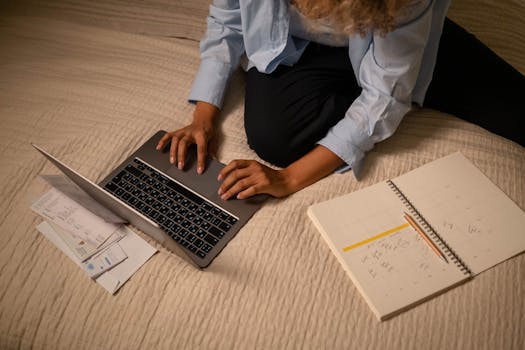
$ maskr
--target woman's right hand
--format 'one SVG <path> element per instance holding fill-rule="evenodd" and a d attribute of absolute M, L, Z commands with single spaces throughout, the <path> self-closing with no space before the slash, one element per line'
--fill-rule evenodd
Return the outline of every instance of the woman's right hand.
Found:
<path fill-rule="evenodd" d="M 179 169 L 183 169 L 185 164 L 186 154 L 188 147 L 195 143 L 197 147 L 197 171 L 200 175 L 205 169 L 206 159 L 210 143 L 214 136 L 214 122 L 220 111 L 216 106 L 208 103 L 199 101 L 196 105 L 193 117 L 193 121 L 190 125 L 178 130 L 166 133 L 161 139 L 157 145 L 157 150 L 161 150 L 171 141 L 170 152 L 170 162 L 177 165 Z"/>

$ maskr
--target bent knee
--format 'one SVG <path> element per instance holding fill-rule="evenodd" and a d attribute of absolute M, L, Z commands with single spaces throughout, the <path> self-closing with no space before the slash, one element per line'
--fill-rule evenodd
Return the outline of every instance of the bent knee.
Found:
<path fill-rule="evenodd" d="M 260 158 L 264 160 L 280 167 L 285 167 L 295 160 L 295 155 L 296 151 L 293 146 L 291 136 L 276 127 L 267 126 L 254 128 L 246 127 L 246 134 L 250 148 L 254 150 Z"/>

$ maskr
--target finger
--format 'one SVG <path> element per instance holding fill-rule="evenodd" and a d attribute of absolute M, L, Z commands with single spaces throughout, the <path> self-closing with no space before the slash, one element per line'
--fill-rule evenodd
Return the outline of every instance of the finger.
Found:
<path fill-rule="evenodd" d="M 254 181 L 251 177 L 252 173 L 246 167 L 241 169 L 236 169 L 228 174 L 219 188 L 218 193 L 223 199 L 227 199 L 241 191 L 252 185 Z"/>
<path fill-rule="evenodd" d="M 207 144 L 206 140 L 202 139 L 197 142 L 197 172 L 198 174 L 202 174 L 205 168 L 206 157 L 207 153 Z"/>
<path fill-rule="evenodd" d="M 184 137 L 179 141 L 178 152 L 178 168 L 182 170 L 184 168 L 186 156 L 186 153 L 188 145 L 187 139 L 188 138 Z"/>
<path fill-rule="evenodd" d="M 260 193 L 261 192 L 256 185 L 253 185 L 242 191 L 237 194 L 236 198 L 239 199 L 245 199 L 253 196 Z"/>
<path fill-rule="evenodd" d="M 236 169 L 245 167 L 249 164 L 248 161 L 242 160 L 233 160 L 228 164 L 220 171 L 218 176 L 218 180 L 221 181 L 227 178 L 229 173 L 230 173 Z"/>
<path fill-rule="evenodd" d="M 234 184 L 242 179 L 251 175 L 251 172 L 246 168 L 236 168 L 227 174 L 227 175 L 224 179 L 220 188 L 224 192 L 234 185 Z"/>
<path fill-rule="evenodd" d="M 175 164 L 178 147 L 179 142 L 177 137 L 175 136 L 172 137 L 172 138 L 170 150 L 170 162 L 171 164 Z"/>
<path fill-rule="evenodd" d="M 157 150 L 161 150 L 165 145 L 168 140 L 172 137 L 171 133 L 168 132 L 167 131 L 159 141 L 156 147 Z"/>
<path fill-rule="evenodd" d="M 255 183 L 251 177 L 245 177 L 238 180 L 232 184 L 232 186 L 225 190 L 221 196 L 221 199 L 226 200 L 249 188 L 255 184 Z"/>

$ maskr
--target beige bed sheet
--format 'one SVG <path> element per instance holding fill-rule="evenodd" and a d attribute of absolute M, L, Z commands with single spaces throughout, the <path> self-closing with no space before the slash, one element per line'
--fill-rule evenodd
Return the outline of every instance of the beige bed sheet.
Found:
<path fill-rule="evenodd" d="M 30 141 L 46 147 L 94 181 L 99 180 L 156 130 L 178 128 L 190 120 L 192 108 L 185 100 L 198 64 L 198 41 L 203 30 L 208 1 L 60 1 L 45 3 L 27 1 L 4 4 L 0 12 L 0 348 L 77 349 L 525 349 L 525 255 L 516 256 L 469 281 L 386 322 L 378 322 L 307 217 L 306 208 L 312 203 L 353 191 L 397 175 L 452 152 L 461 151 L 521 207 L 525 208 L 525 152 L 524 148 L 453 117 L 427 110 L 412 111 L 404 120 L 395 135 L 369 153 L 361 182 L 356 181 L 351 172 L 333 175 L 285 199 L 268 201 L 206 271 L 198 271 L 162 248 L 114 297 L 92 281 L 34 228 L 42 220 L 30 211 L 29 204 L 48 188 L 37 176 L 58 172 L 31 148 Z M 455 1 L 449 14 L 474 32 L 519 69 L 525 73 L 524 3 L 520 1 Z M 258 158 L 247 146 L 242 123 L 243 75 L 238 71 L 227 97 L 220 129 L 219 159 L 224 162 L 237 158 Z"/>

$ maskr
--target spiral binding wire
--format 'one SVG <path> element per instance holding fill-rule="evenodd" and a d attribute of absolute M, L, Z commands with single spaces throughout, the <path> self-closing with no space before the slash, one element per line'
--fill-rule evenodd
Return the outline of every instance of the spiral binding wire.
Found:
<path fill-rule="evenodd" d="M 392 180 L 387 180 L 388 185 L 396 194 L 401 200 L 407 208 L 409 212 L 413 215 L 418 222 L 430 235 L 433 241 L 437 244 L 444 250 L 446 254 L 460 269 L 465 275 L 472 275 L 472 272 L 462 260 L 448 244 L 434 229 L 427 221 L 423 216 L 415 207 L 411 202 L 397 186 Z"/>

